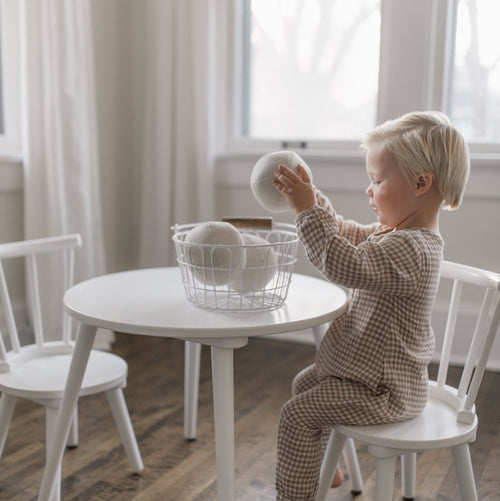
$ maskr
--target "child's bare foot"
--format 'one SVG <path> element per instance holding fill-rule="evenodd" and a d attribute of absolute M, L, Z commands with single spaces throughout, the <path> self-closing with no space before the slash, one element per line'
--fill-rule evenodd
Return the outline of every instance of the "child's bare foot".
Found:
<path fill-rule="evenodd" d="M 332 488 L 338 487 L 342 485 L 344 481 L 344 476 L 342 470 L 339 468 L 337 468 L 331 485 Z"/>

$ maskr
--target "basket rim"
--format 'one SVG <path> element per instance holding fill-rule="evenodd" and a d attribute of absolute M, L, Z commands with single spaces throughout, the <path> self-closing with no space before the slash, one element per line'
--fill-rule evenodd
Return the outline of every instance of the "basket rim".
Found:
<path fill-rule="evenodd" d="M 186 242 L 178 237 L 182 235 L 186 234 L 187 232 L 203 222 L 198 223 L 176 224 L 169 228 L 175 233 L 172 237 L 174 242 L 187 246 L 208 247 L 212 248 L 219 247 L 229 248 L 256 247 L 277 246 L 284 245 L 296 242 L 299 240 L 295 224 L 277 222 L 279 223 L 273 223 L 272 229 L 258 229 L 246 228 L 240 233 L 250 233 L 254 231 L 262 233 L 269 232 L 267 233 L 278 232 L 283 234 L 290 235 L 295 238 L 290 240 L 279 242 L 272 242 L 252 244 L 228 244 L 206 243 L 194 243 Z"/>

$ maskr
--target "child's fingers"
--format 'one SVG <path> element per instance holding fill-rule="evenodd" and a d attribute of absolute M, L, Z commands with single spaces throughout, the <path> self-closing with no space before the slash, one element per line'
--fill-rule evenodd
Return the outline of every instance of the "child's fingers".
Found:
<path fill-rule="evenodd" d="M 296 184 L 300 181 L 300 178 L 291 170 L 287 167 L 283 165 L 279 165 L 278 170 L 274 174 L 275 179 L 279 180 L 283 184 L 289 186 Z"/>
<path fill-rule="evenodd" d="M 278 168 L 278 172 L 283 175 L 284 175 L 294 181 L 296 181 L 300 179 L 294 171 L 288 167 L 283 164 L 280 164 Z"/>
<path fill-rule="evenodd" d="M 304 182 L 308 184 L 310 183 L 310 179 L 308 174 L 306 170 L 304 169 L 302 165 L 298 164 L 297 167 L 297 172 L 282 164 L 280 164 L 278 168 L 278 173 L 283 176 L 284 176 L 294 183 Z"/>
<path fill-rule="evenodd" d="M 312 182 L 311 181 L 307 172 L 302 165 L 298 164 L 297 166 L 297 170 L 300 178 L 303 182 L 308 183 Z"/>
<path fill-rule="evenodd" d="M 302 181 L 308 184 L 312 182 L 307 172 L 304 167 L 300 164 L 297 165 L 297 173 L 291 169 L 280 163 L 279 168 L 279 173 L 284 175 L 291 179 L 292 181 L 297 182 Z"/>

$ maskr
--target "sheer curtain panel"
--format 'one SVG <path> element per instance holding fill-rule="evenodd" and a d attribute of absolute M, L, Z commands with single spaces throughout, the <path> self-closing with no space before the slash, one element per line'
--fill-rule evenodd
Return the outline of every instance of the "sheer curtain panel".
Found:
<path fill-rule="evenodd" d="M 58 0 L 31 1 L 23 0 L 21 11 L 21 38 L 23 97 L 23 138 L 25 205 L 25 238 L 32 238 L 74 232 L 80 233 L 83 239 L 83 248 L 77 255 L 75 277 L 76 282 L 105 272 L 105 261 L 100 192 L 97 134 L 95 82 L 91 18 L 89 0 L 70 1 Z M 53 304 L 49 310 L 53 313 L 48 324 L 56 328 L 60 319 L 61 304 Z M 59 262 L 48 262 L 44 268 L 45 277 L 60 273 Z"/>
<path fill-rule="evenodd" d="M 139 257 L 141 266 L 158 266 L 176 263 L 169 227 L 174 224 L 208 220 L 214 217 L 214 144 L 215 128 L 214 123 L 215 93 L 214 73 L 215 69 L 215 0 L 148 0 L 143 4 L 147 10 L 147 54 L 145 84 L 147 94 L 143 147 L 141 218 Z"/>

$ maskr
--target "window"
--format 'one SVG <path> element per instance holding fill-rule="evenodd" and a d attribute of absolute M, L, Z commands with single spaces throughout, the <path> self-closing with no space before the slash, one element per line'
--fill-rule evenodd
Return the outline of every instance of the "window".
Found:
<path fill-rule="evenodd" d="M 227 120 L 221 130 L 229 153 L 267 151 L 281 147 L 314 150 L 321 156 L 355 157 L 359 155 L 359 142 L 368 129 L 377 124 L 415 110 L 433 109 L 446 111 L 471 143 L 471 152 L 499 154 L 500 150 L 500 45 L 490 42 L 496 38 L 495 31 L 500 24 L 500 2 L 496 0 L 363 0 L 227 0 L 223 5 L 232 10 L 228 43 L 220 45 L 227 48 L 228 73 L 221 72 L 220 100 L 224 107 L 229 96 Z"/>
<path fill-rule="evenodd" d="M 322 139 L 356 139 L 367 129 L 375 125 L 378 82 L 380 27 L 380 0 L 374 0 L 305 0 L 244 0 L 243 60 L 242 99 L 241 129 L 242 135 L 255 138 Z"/>
<path fill-rule="evenodd" d="M 4 118 L 3 101 L 3 87 L 2 83 L 3 79 L 2 58 L 1 53 L 2 43 L 0 38 L 0 136 L 5 134 Z M 1 9 L 0 12 L 0 25 L 1 27 L 2 14 Z"/>
<path fill-rule="evenodd" d="M 500 24 L 500 2 L 496 0 L 459 0 L 457 4 L 456 17 L 456 33 L 450 108 L 453 121 L 461 129 L 468 140 L 476 142 L 500 142 L 500 44 L 493 42 L 498 39 L 498 28 Z"/>
<path fill-rule="evenodd" d="M 21 149 L 20 113 L 21 107 L 20 93 L 19 28 L 19 3 L 15 0 L 0 0 L 0 155 L 5 156 L 19 156 Z"/>

